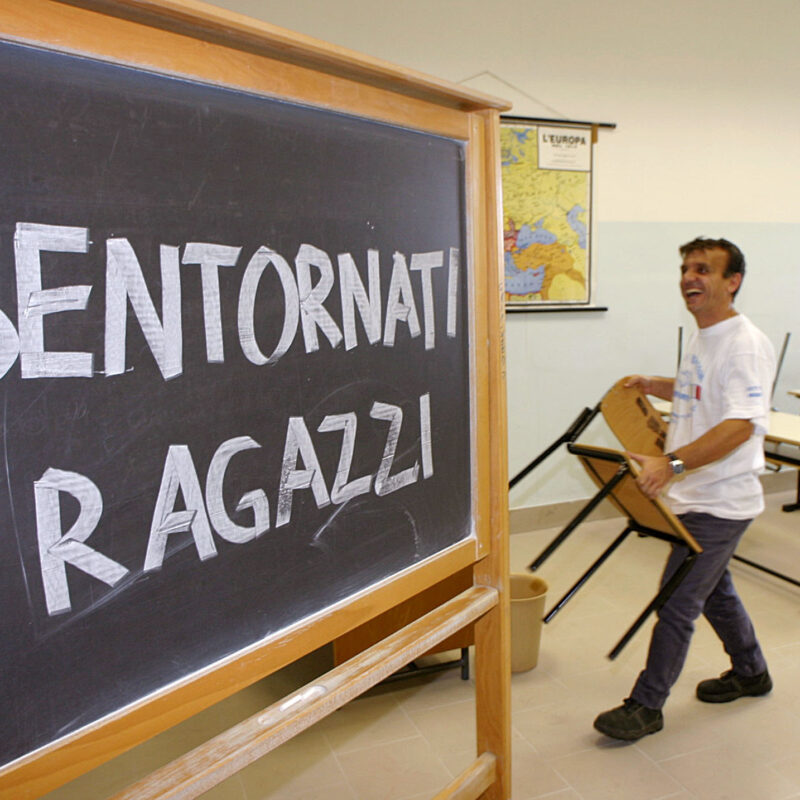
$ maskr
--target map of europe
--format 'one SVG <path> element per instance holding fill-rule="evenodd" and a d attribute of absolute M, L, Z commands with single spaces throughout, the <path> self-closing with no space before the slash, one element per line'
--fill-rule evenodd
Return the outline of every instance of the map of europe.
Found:
<path fill-rule="evenodd" d="M 502 124 L 501 129 L 502 180 L 504 200 L 505 286 L 506 302 L 523 304 L 554 303 L 587 303 L 589 299 L 588 259 L 589 247 L 589 216 L 591 184 L 589 172 L 538 168 L 538 127 L 527 125 Z"/>

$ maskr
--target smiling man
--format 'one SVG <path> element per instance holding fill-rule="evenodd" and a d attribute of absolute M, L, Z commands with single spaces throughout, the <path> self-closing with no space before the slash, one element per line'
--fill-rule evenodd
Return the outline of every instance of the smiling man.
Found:
<path fill-rule="evenodd" d="M 636 482 L 650 498 L 662 495 L 703 549 L 691 570 L 660 611 L 652 635 L 646 666 L 623 705 L 598 715 L 594 728 L 615 739 L 634 740 L 663 728 L 662 707 L 683 666 L 694 629 L 694 620 L 703 612 L 720 639 L 731 661 L 731 669 L 716 678 L 702 681 L 695 691 L 700 701 L 717 703 L 769 693 L 773 685 L 751 621 L 733 585 L 727 565 L 748 525 L 764 508 L 762 488 L 758 477 L 764 466 L 763 442 L 767 427 L 775 365 L 775 354 L 767 337 L 732 306 L 746 271 L 742 252 L 728 240 L 698 238 L 680 247 L 682 257 L 680 287 L 686 305 L 699 326 L 686 347 L 676 378 L 632 376 L 625 385 L 640 387 L 645 393 L 673 401 L 664 456 L 629 455 L 642 466 Z M 662 578 L 663 586 L 686 555 L 685 546 L 674 545 Z"/>

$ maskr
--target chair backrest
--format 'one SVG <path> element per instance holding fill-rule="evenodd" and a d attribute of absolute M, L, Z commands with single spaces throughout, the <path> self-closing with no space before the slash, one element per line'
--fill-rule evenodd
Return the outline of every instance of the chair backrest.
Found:
<path fill-rule="evenodd" d="M 667 424 L 660 413 L 653 407 L 646 395 L 637 388 L 625 388 L 626 377 L 616 382 L 601 400 L 600 407 L 606 423 L 626 450 L 646 455 L 662 455 L 667 429 Z"/>

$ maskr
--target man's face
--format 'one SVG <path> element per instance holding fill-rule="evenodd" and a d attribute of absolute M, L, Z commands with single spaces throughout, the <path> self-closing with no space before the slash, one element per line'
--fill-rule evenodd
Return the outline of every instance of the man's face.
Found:
<path fill-rule="evenodd" d="M 720 248 L 692 251 L 684 257 L 681 267 L 681 276 L 680 287 L 687 309 L 694 315 L 699 327 L 704 328 L 723 320 L 732 315 L 732 301 L 734 293 L 741 283 L 742 276 L 738 272 L 726 278 L 724 274 L 728 265 L 729 257 L 727 252 Z"/>

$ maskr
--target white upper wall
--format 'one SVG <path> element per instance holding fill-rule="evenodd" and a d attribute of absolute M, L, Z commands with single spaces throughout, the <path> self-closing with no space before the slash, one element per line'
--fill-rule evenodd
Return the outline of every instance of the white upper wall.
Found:
<path fill-rule="evenodd" d="M 793 334 L 774 401 L 781 410 L 800 411 L 800 402 L 787 397 L 786 389 L 800 387 L 800 206 L 797 187 L 800 174 L 800 3 L 795 0 L 616 0 L 615 4 L 586 0 L 407 0 L 393 4 L 362 0 L 217 0 L 216 5 L 507 99 L 514 104 L 513 114 L 617 123 L 616 131 L 601 130 L 596 152 L 593 259 L 596 290 L 593 301 L 610 309 L 604 313 L 512 314 L 507 319 L 510 472 L 514 474 L 564 432 L 583 406 L 593 406 L 620 376 L 634 372 L 668 373 L 675 370 L 678 328 L 687 336 L 695 328 L 678 295 L 678 245 L 698 235 L 726 236 L 743 247 L 749 271 L 736 306 L 764 329 L 778 350 L 787 331 Z M 575 459 L 561 450 L 513 491 L 512 506 L 536 505 L 585 497 L 594 490 Z M 599 421 L 588 430 L 583 440 L 615 445 Z"/>
<path fill-rule="evenodd" d="M 602 134 L 598 159 L 598 185 L 602 188 L 597 220 L 718 220 L 798 222 L 795 168 L 800 160 L 800 59 L 798 55 L 800 4 L 794 0 L 658 0 L 617 0 L 613 4 L 586 0 L 404 0 L 400 3 L 383 3 L 372 0 L 217 0 L 217 5 L 455 82 L 489 72 L 467 83 L 513 102 L 515 114 L 617 122 L 617 132 Z"/>

